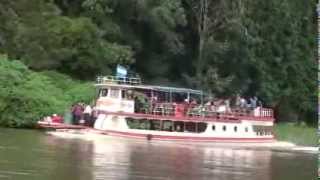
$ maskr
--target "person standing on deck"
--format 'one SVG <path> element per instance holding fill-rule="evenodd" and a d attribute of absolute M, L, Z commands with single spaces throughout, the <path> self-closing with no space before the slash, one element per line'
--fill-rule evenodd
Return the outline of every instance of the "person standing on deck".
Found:
<path fill-rule="evenodd" d="M 263 104 L 261 100 L 258 99 L 257 102 L 258 107 L 262 108 Z"/>
<path fill-rule="evenodd" d="M 240 108 L 245 108 L 247 106 L 247 102 L 245 98 L 241 97 L 240 100 Z"/>
<path fill-rule="evenodd" d="M 239 94 L 237 94 L 236 97 L 235 101 L 235 105 L 237 108 L 241 106 L 241 98 Z"/>
<path fill-rule="evenodd" d="M 230 101 L 227 97 L 227 99 L 225 99 L 224 103 L 226 107 L 226 111 L 227 113 L 231 113 Z"/>
<path fill-rule="evenodd" d="M 90 127 L 94 127 L 94 125 L 99 113 L 95 105 L 94 107 L 93 105 L 92 109 L 91 118 Z"/>
<path fill-rule="evenodd" d="M 155 96 L 151 97 L 151 108 L 150 112 L 153 113 L 155 109 L 158 102 L 158 98 L 155 94 Z"/>
<path fill-rule="evenodd" d="M 90 105 L 86 105 L 83 113 L 84 115 L 85 125 L 88 126 L 90 125 L 92 118 L 91 120 L 92 109 Z"/>
<path fill-rule="evenodd" d="M 73 108 L 72 112 L 73 116 L 73 123 L 77 125 L 78 125 L 80 120 L 81 120 L 83 113 L 83 108 L 80 104 L 79 102 L 78 104 L 76 104 Z"/>
<path fill-rule="evenodd" d="M 250 98 L 250 105 L 252 109 L 255 109 L 257 106 L 257 97 L 255 96 L 252 98 Z"/>

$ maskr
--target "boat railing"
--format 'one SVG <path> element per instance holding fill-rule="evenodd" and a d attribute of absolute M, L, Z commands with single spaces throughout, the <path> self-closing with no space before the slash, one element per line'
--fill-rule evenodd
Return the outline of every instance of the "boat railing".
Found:
<path fill-rule="evenodd" d="M 273 111 L 272 109 L 264 108 L 259 107 L 254 109 L 240 108 L 226 109 L 226 111 L 219 111 L 219 108 L 215 106 L 207 105 L 190 105 L 171 103 L 156 103 L 150 107 L 150 112 L 154 115 L 166 116 L 185 117 L 196 117 L 215 118 L 220 119 L 218 118 L 226 117 L 236 120 L 241 117 L 250 117 L 254 119 L 265 118 L 273 118 Z"/>
<path fill-rule="evenodd" d="M 153 106 L 155 107 L 152 107 L 152 114 L 157 115 L 173 115 L 171 116 L 175 115 L 174 112 L 175 108 L 174 104 L 170 103 L 158 103 Z"/>
<path fill-rule="evenodd" d="M 137 77 L 126 77 L 110 76 L 98 76 L 96 79 L 96 83 L 99 84 L 120 84 L 133 85 L 137 85 L 141 84 L 141 78 Z"/>
<path fill-rule="evenodd" d="M 273 117 L 274 115 L 273 110 L 272 109 L 264 108 L 260 108 L 259 111 L 259 115 L 257 116 L 264 117 Z"/>

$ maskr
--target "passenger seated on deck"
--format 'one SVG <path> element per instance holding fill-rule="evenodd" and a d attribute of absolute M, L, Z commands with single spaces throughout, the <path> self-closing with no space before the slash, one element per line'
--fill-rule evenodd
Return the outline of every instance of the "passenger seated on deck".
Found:
<path fill-rule="evenodd" d="M 225 113 L 227 109 L 226 105 L 220 105 L 219 107 L 218 105 L 217 112 Z"/>
<path fill-rule="evenodd" d="M 193 98 L 190 104 L 191 107 L 194 107 L 198 104 L 196 100 L 194 99 Z"/>
<path fill-rule="evenodd" d="M 211 106 L 212 105 L 212 101 L 210 100 L 208 100 L 205 104 L 205 106 Z"/>
<path fill-rule="evenodd" d="M 53 122 L 52 121 L 52 118 L 49 116 L 47 116 L 43 118 L 43 121 L 49 123 Z"/>

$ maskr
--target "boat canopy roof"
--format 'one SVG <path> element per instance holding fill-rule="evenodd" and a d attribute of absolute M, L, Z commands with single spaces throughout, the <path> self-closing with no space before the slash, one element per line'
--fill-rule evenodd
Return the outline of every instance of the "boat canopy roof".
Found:
<path fill-rule="evenodd" d="M 153 89 L 157 91 L 169 92 L 178 93 L 186 93 L 197 94 L 201 95 L 204 93 L 200 90 L 196 90 L 184 88 L 171 87 L 161 86 L 151 86 L 152 88 Z"/>
<path fill-rule="evenodd" d="M 97 83 L 94 85 L 101 88 L 102 87 L 114 87 L 128 89 L 142 89 L 158 91 L 162 92 L 177 93 L 188 93 L 192 94 L 203 95 L 203 91 L 199 90 L 196 90 L 185 88 L 171 87 L 163 86 L 145 85 L 141 84 L 141 80 L 137 78 L 126 78 L 120 79 L 113 76 L 107 76 L 103 77 L 98 77 Z"/>
<path fill-rule="evenodd" d="M 203 91 L 199 90 L 195 90 L 186 88 L 182 88 L 172 87 L 162 86 L 144 85 L 136 85 L 118 84 L 96 84 L 96 86 L 101 88 L 102 87 L 114 87 L 126 89 L 142 89 L 158 91 L 162 92 L 181 93 L 188 93 L 192 94 L 203 95 Z"/>

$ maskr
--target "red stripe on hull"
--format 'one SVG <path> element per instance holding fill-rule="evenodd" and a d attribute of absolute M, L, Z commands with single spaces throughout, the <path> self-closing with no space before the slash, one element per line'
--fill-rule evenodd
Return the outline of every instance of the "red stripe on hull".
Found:
<path fill-rule="evenodd" d="M 212 137 L 206 137 L 186 136 L 177 136 L 161 135 L 143 134 L 137 133 L 123 132 L 119 131 L 105 130 L 106 131 L 108 135 L 115 136 L 128 137 L 133 138 L 146 139 L 150 138 L 152 140 L 176 141 L 182 141 L 203 142 L 218 142 L 239 143 L 245 143 L 243 142 L 250 143 L 267 143 L 275 141 L 276 140 L 272 137 L 260 138 L 232 138 Z"/>

